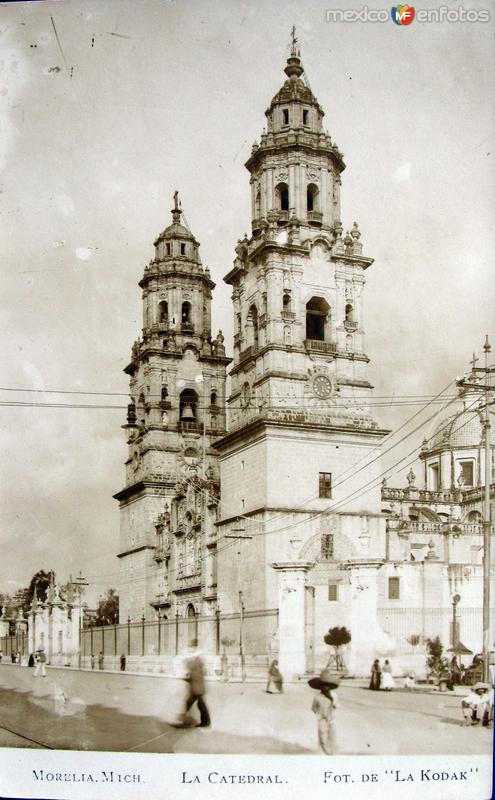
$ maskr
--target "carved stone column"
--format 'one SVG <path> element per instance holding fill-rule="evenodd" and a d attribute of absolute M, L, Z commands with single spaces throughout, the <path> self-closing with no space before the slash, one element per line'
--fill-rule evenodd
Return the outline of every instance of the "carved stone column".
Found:
<path fill-rule="evenodd" d="M 279 641 L 279 668 L 285 680 L 294 680 L 306 672 L 306 634 L 305 601 L 306 572 L 313 566 L 313 562 L 305 561 L 272 562 L 271 567 L 279 572 L 279 599 L 278 603 L 279 613 L 278 635 Z"/>

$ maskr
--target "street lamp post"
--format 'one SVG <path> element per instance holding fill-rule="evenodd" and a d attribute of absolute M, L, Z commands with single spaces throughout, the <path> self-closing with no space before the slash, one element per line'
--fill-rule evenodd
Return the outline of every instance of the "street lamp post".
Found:
<path fill-rule="evenodd" d="M 457 617 L 457 606 L 461 599 L 461 596 L 458 594 L 454 594 L 452 598 L 453 617 L 452 628 L 452 648 L 456 656 L 459 643 L 459 637 Z"/>
<path fill-rule="evenodd" d="M 225 538 L 235 539 L 239 541 L 238 556 L 238 585 L 239 607 L 239 649 L 241 672 L 241 679 L 244 683 L 246 678 L 245 669 L 244 644 L 244 608 L 242 586 L 242 541 L 245 539 L 252 539 L 253 537 L 244 533 L 245 528 L 234 528 L 232 534 L 226 534 Z"/>

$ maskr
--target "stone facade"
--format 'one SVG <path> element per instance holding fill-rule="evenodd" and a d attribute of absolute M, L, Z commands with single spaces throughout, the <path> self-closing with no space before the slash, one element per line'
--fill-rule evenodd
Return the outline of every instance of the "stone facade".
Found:
<path fill-rule="evenodd" d="M 464 403 L 459 431 L 455 415 L 449 418 L 449 436 L 441 426 L 419 455 L 424 465 L 424 489 L 416 488 L 414 474 L 405 490 L 381 485 L 380 447 L 385 434 L 371 414 L 365 331 L 365 283 L 372 259 L 364 254 L 359 228 L 354 221 L 345 235 L 341 219 L 343 155 L 323 126 L 323 111 L 307 83 L 295 45 L 285 67 L 287 79 L 266 110 L 267 126 L 246 163 L 251 185 L 252 233 L 237 242 L 235 263 L 224 279 L 232 288 L 234 324 L 233 362 L 226 396 L 226 357 L 221 334 L 212 342 L 210 332 L 211 278 L 200 262 L 198 244 L 182 221 L 176 195 L 172 225 L 157 238 L 155 256 L 142 278 L 144 317 L 143 337 L 134 346 L 129 367 L 131 401 L 126 428 L 129 446 L 126 487 L 116 496 L 121 505 L 120 582 L 120 622 L 160 615 L 194 619 L 201 615 L 278 611 L 278 633 L 256 657 L 276 652 L 287 680 L 320 667 L 329 656 L 323 637 L 329 627 L 345 625 L 353 635 L 345 656 L 350 673 L 365 674 L 375 656 L 391 656 L 398 672 L 413 667 L 424 671 L 424 639 L 440 635 L 445 646 L 451 642 L 452 593 L 462 595 L 458 610 L 462 640 L 476 652 L 481 646 L 481 565 L 480 490 L 484 456 L 478 413 Z"/>

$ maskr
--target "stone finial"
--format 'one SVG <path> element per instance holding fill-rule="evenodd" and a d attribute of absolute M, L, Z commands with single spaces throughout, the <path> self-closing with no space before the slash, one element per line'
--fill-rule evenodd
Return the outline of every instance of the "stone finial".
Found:
<path fill-rule="evenodd" d="M 428 543 L 428 551 L 425 557 L 425 560 L 438 560 L 438 557 L 435 551 L 435 547 L 433 539 L 430 539 Z"/>
<path fill-rule="evenodd" d="M 411 467 L 406 477 L 408 483 L 408 487 L 410 488 L 414 488 L 415 486 L 416 476 Z"/>
<path fill-rule="evenodd" d="M 344 239 L 344 243 L 346 251 L 347 255 L 348 254 L 352 253 L 353 247 L 353 240 L 349 233 L 349 231 L 347 231 Z"/>
<path fill-rule="evenodd" d="M 357 222 L 354 221 L 353 226 L 350 232 L 351 237 L 355 240 L 360 240 L 358 239 L 362 236 L 358 228 Z"/>

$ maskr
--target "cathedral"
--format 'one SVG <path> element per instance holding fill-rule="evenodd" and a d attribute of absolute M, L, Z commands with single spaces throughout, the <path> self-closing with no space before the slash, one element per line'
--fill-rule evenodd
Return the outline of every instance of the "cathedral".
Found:
<path fill-rule="evenodd" d="M 323 126 L 324 112 L 310 88 L 294 38 L 282 86 L 266 110 L 266 127 L 246 162 L 251 190 L 251 236 L 238 240 L 234 264 L 223 280 L 231 286 L 234 325 L 233 358 L 228 357 L 221 330 L 214 337 L 210 326 L 213 283 L 175 192 L 171 223 L 154 241 L 155 252 L 142 277 L 143 327 L 126 368 L 131 398 L 124 427 L 128 444 L 125 487 L 115 495 L 120 504 L 120 621 L 163 618 L 190 621 L 205 652 L 215 652 L 211 636 L 202 636 L 198 621 L 238 615 L 246 624 L 240 654 L 265 658 L 276 651 L 283 674 L 290 679 L 315 670 L 329 657 L 323 637 L 330 627 L 345 626 L 352 636 L 344 657 L 352 674 L 366 674 L 374 657 L 388 655 L 399 671 L 424 664 L 424 639 L 439 634 L 445 646 L 460 641 L 477 653 L 481 647 L 483 428 L 478 400 L 461 392 L 456 412 L 443 421 L 419 455 L 425 471 L 419 482 L 411 470 L 407 489 L 391 488 L 381 479 L 380 450 L 388 432 L 373 419 L 365 331 L 365 285 L 373 259 L 364 253 L 359 225 L 341 222 L 342 152 Z M 452 624 L 452 595 L 459 596 L 454 628 Z"/>

